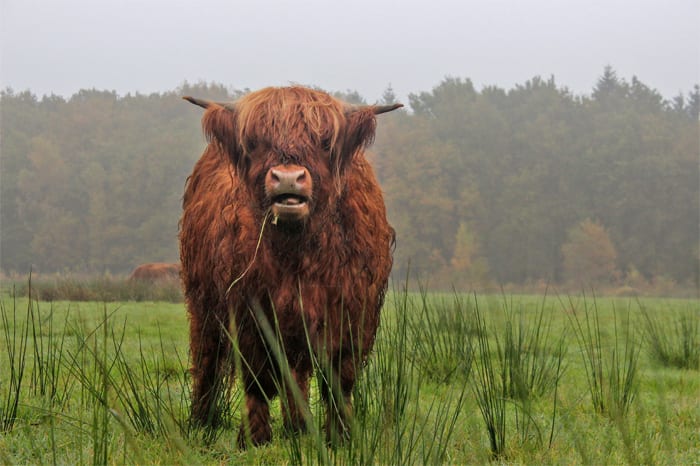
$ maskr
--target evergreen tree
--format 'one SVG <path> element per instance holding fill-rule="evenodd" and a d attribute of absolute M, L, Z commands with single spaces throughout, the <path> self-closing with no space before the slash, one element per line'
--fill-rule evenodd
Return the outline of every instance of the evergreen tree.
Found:
<path fill-rule="evenodd" d="M 618 79 L 617 74 L 610 65 L 606 65 L 604 69 L 603 74 L 598 80 L 593 90 L 592 96 L 595 101 L 600 102 L 615 100 L 626 97 L 628 88 L 627 84 L 625 82 Z"/>
<path fill-rule="evenodd" d="M 384 105 L 389 105 L 393 104 L 398 103 L 398 99 L 394 92 L 393 88 L 392 88 L 391 84 L 389 84 L 383 93 L 382 96 L 380 103 Z"/>
<path fill-rule="evenodd" d="M 700 85 L 696 84 L 693 89 L 693 91 L 689 94 L 688 101 L 686 108 L 687 113 L 690 118 L 693 122 L 697 122 L 700 117 Z"/>

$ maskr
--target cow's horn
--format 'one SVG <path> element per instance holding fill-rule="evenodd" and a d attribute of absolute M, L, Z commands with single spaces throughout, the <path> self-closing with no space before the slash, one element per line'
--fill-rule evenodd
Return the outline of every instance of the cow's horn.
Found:
<path fill-rule="evenodd" d="M 370 108 L 372 108 L 374 114 L 377 115 L 384 113 L 390 112 L 399 108 L 403 107 L 403 104 L 397 103 L 398 104 L 382 105 L 378 105 L 370 106 Z"/>
<path fill-rule="evenodd" d="M 213 105 L 223 107 L 230 111 L 234 110 L 234 103 L 230 102 L 217 102 L 201 99 L 196 98 L 189 96 L 183 96 L 182 98 L 190 102 L 191 103 L 201 107 L 207 109 Z"/>

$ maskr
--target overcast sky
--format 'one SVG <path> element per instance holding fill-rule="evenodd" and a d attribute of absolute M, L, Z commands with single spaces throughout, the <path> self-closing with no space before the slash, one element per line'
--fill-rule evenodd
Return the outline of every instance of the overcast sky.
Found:
<path fill-rule="evenodd" d="M 28 89 L 39 95 L 54 93 L 68 97 L 81 88 L 116 90 L 118 94 L 171 91 L 184 82 L 213 81 L 237 89 L 296 83 L 316 85 L 328 90 L 356 90 L 370 102 L 377 100 L 389 84 L 403 101 L 410 92 L 429 91 L 446 76 L 471 78 L 478 88 L 491 84 L 507 88 L 536 76 L 555 76 L 557 83 L 568 87 L 576 94 L 589 94 L 605 65 L 611 65 L 621 77 L 629 80 L 633 75 L 668 98 L 689 90 L 700 81 L 700 0 L 520 0 L 354 0 L 350 1 L 284 0 L 0 0 L 0 85 L 19 91 Z"/>

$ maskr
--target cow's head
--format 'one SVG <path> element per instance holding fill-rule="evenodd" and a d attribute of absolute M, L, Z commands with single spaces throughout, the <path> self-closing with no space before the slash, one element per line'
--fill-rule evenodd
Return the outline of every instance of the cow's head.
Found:
<path fill-rule="evenodd" d="M 217 103 L 189 97 L 185 99 L 206 109 L 203 119 L 203 129 L 209 141 L 217 144 L 235 167 L 239 178 L 244 179 L 260 209 L 270 211 L 278 224 L 296 226 L 304 223 L 317 206 L 332 203 L 342 189 L 345 172 L 354 156 L 373 141 L 376 126 L 375 115 L 398 109 L 402 104 L 379 106 L 352 106 L 342 102 L 321 91 L 296 86 L 280 88 L 267 88 L 247 95 L 235 102 Z"/>

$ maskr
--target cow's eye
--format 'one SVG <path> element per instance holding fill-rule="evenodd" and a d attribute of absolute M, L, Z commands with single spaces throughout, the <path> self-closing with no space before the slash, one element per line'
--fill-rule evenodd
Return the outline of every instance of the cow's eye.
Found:
<path fill-rule="evenodd" d="M 324 138 L 323 140 L 322 138 L 321 145 L 322 149 L 326 152 L 329 152 L 331 149 L 331 139 L 329 138 Z"/>
<path fill-rule="evenodd" d="M 245 149 L 247 153 L 251 153 L 255 151 L 257 149 L 258 145 L 258 141 L 254 139 L 249 139 L 245 141 Z"/>

